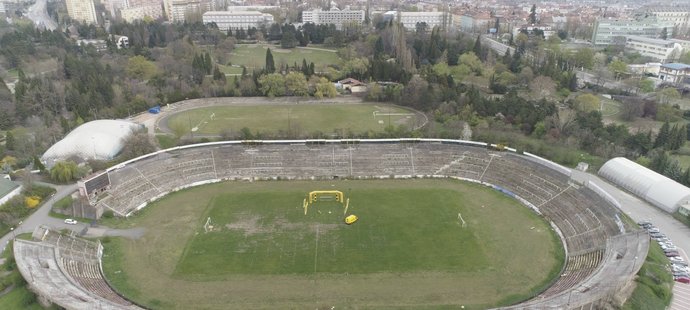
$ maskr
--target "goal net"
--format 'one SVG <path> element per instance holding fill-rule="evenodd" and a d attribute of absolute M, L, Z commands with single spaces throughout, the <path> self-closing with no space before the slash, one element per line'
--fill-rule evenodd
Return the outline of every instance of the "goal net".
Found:
<path fill-rule="evenodd" d="M 304 199 L 303 204 L 304 212 L 305 216 L 308 212 L 309 206 L 315 203 L 322 201 L 334 201 L 339 203 L 343 205 L 344 211 L 344 215 L 346 212 L 349 205 L 349 198 L 345 199 L 343 192 L 335 190 L 329 190 L 327 191 L 313 191 L 309 192 L 308 197 Z"/>

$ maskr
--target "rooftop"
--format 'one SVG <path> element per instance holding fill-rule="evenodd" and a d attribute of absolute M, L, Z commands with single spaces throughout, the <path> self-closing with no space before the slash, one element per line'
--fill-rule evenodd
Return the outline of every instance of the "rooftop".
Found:
<path fill-rule="evenodd" d="M 667 68 L 675 70 L 679 70 L 690 69 L 690 65 L 682 63 L 669 63 L 667 64 L 663 64 L 661 67 Z"/>
<path fill-rule="evenodd" d="M 5 196 L 20 186 L 16 183 L 3 178 L 0 178 L 0 198 L 1 198 Z"/>

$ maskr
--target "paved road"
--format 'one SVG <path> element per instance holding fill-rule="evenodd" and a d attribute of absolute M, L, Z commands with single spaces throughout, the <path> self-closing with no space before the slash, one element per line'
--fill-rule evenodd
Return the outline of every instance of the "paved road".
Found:
<path fill-rule="evenodd" d="M 68 229 L 76 233 L 82 232 L 86 228 L 88 228 L 88 223 L 79 223 L 75 225 L 64 224 L 64 220 L 56 218 L 50 217 L 49 213 L 54 203 L 64 197 L 71 194 L 78 189 L 77 184 L 65 185 L 56 185 L 44 183 L 39 183 L 40 185 L 52 187 L 56 189 L 56 193 L 37 210 L 32 215 L 27 218 L 11 232 L 5 235 L 0 238 L 0 253 L 4 251 L 9 241 L 19 234 L 26 233 L 31 233 L 37 226 L 44 225 L 57 229 Z M 141 237 L 145 231 L 143 228 L 135 228 L 123 230 L 110 228 L 101 226 L 102 227 L 89 228 L 87 235 L 92 237 L 109 236 L 121 236 L 135 239 Z"/>
<path fill-rule="evenodd" d="M 57 27 L 57 23 L 48 15 L 47 10 L 47 0 L 36 0 L 35 4 L 29 7 L 27 17 L 32 20 L 37 27 L 44 27 L 49 30 L 55 30 Z"/>

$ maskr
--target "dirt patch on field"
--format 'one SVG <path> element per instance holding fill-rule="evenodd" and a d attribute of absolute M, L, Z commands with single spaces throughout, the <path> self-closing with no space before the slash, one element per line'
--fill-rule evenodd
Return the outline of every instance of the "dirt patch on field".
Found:
<path fill-rule="evenodd" d="M 308 226 L 310 231 L 316 230 L 317 224 L 320 232 L 321 233 L 325 233 L 339 228 L 343 225 L 335 224 L 313 223 L 291 222 L 283 218 L 278 218 L 274 221 L 265 224 L 260 216 L 251 214 L 244 214 L 239 216 L 238 220 L 224 225 L 227 229 L 235 231 L 241 231 L 246 236 L 250 236 L 258 234 L 268 234 L 280 231 L 303 230 L 304 226 Z"/>

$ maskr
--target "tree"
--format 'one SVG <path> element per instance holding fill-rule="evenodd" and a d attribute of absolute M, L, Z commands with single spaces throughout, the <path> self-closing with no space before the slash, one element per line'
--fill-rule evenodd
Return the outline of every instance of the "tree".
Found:
<path fill-rule="evenodd" d="M 478 75 L 482 75 L 482 71 L 483 65 L 481 61 L 474 52 L 469 52 L 461 55 L 458 62 L 460 66 L 465 66 L 469 69 L 474 72 Z"/>
<path fill-rule="evenodd" d="M 661 30 L 660 37 L 661 39 L 666 40 L 667 40 L 668 36 L 668 32 L 667 27 L 665 27 Z"/>
<path fill-rule="evenodd" d="M 315 97 L 319 99 L 324 98 L 333 98 L 337 95 L 337 91 L 334 85 L 329 81 L 325 78 L 321 77 L 316 85 L 316 89 L 314 94 L 314 98 Z"/>
<path fill-rule="evenodd" d="M 75 179 L 77 175 L 78 169 L 77 164 L 72 161 L 57 161 L 50 171 L 50 176 L 52 180 L 63 183 L 71 181 Z"/>
<path fill-rule="evenodd" d="M 293 31 L 287 31 L 283 33 L 281 41 L 281 48 L 288 49 L 295 48 L 298 44 L 299 43 Z"/>
<path fill-rule="evenodd" d="M 309 89 L 307 81 L 303 73 L 297 72 L 289 72 L 284 78 L 285 82 L 285 86 L 288 95 L 299 96 L 307 96 L 309 93 Z"/>
<path fill-rule="evenodd" d="M 134 158 L 155 151 L 155 147 L 149 138 L 148 133 L 145 128 L 134 132 L 128 136 L 123 140 L 123 149 L 119 157 L 124 160 Z"/>
<path fill-rule="evenodd" d="M 265 71 L 269 73 L 274 73 L 275 71 L 275 65 L 272 53 L 270 48 L 268 48 L 266 52 L 265 61 Z"/>
<path fill-rule="evenodd" d="M 16 141 L 13 133 L 11 132 L 13 131 L 7 131 L 5 139 L 5 146 L 7 150 L 15 150 L 16 145 Z"/>
<path fill-rule="evenodd" d="M 600 99 L 592 94 L 582 94 L 575 98 L 575 109 L 579 111 L 586 112 L 597 111 L 600 107 Z"/>
<path fill-rule="evenodd" d="M 643 78 L 639 81 L 638 86 L 642 92 L 647 93 L 653 92 L 654 90 L 654 83 L 651 79 L 645 78 Z"/>
<path fill-rule="evenodd" d="M 552 97 L 556 92 L 556 83 L 549 77 L 540 75 L 530 81 L 529 86 L 530 91 L 534 99 L 539 99 L 547 97 Z"/>
<path fill-rule="evenodd" d="M 670 139 L 670 127 L 669 122 L 665 122 L 660 129 L 655 139 L 653 147 L 656 148 L 664 147 L 667 144 Z"/>
<path fill-rule="evenodd" d="M 536 4 L 533 4 L 532 8 L 530 9 L 530 13 L 528 18 L 531 24 L 536 24 L 537 22 Z"/>
<path fill-rule="evenodd" d="M 158 69 L 156 65 L 142 56 L 134 56 L 128 59 L 127 65 L 125 69 L 126 73 L 131 77 L 135 79 L 142 80 L 147 80 L 149 79 L 158 73 Z"/>
<path fill-rule="evenodd" d="M 615 76 L 617 80 L 619 78 L 621 74 L 625 73 L 627 70 L 627 64 L 624 62 L 620 60 L 615 60 L 608 64 L 608 68 Z"/>
<path fill-rule="evenodd" d="M 473 47 L 473 51 L 474 53 L 478 58 L 483 60 L 483 56 L 482 58 L 483 52 L 481 44 L 481 36 L 477 36 L 477 38 Z"/>
<path fill-rule="evenodd" d="M 670 102 L 671 100 L 676 99 L 680 99 L 680 94 L 677 89 L 670 87 L 666 87 L 657 92 L 657 98 L 659 102 L 665 104 Z"/>
<path fill-rule="evenodd" d="M 589 48 L 582 48 L 577 50 L 577 51 L 572 57 L 573 62 L 574 66 L 588 69 L 592 69 L 594 62 L 594 51 Z"/>
<path fill-rule="evenodd" d="M 266 96 L 270 97 L 281 96 L 285 96 L 285 81 L 284 77 L 280 74 L 276 73 L 272 73 L 261 76 L 258 81 L 260 86 L 260 91 Z"/>
<path fill-rule="evenodd" d="M 384 54 L 384 47 L 383 40 L 381 36 L 379 36 L 375 42 L 374 49 L 374 59 L 382 59 Z"/>

